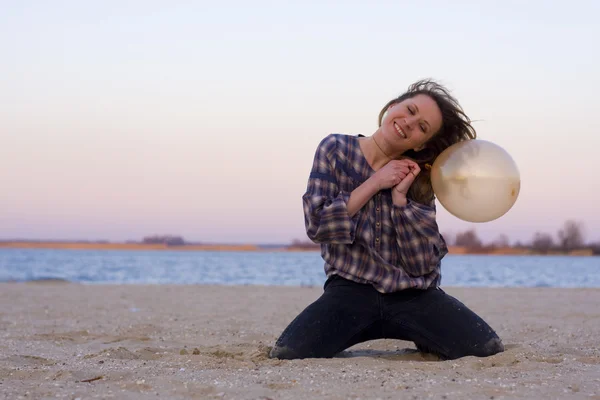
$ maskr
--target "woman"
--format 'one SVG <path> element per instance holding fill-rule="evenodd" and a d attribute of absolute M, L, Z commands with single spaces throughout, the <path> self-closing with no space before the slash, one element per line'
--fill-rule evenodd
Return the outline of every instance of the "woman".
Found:
<path fill-rule="evenodd" d="M 407 92 L 389 102 L 380 112 L 378 129 L 371 137 L 331 134 L 318 145 L 303 202 L 307 234 L 312 241 L 320 244 L 327 277 L 322 296 L 298 315 L 281 334 L 270 354 L 272 358 L 289 359 L 316 357 L 330 357 L 358 343 L 383 338 L 413 341 L 420 351 L 433 353 L 444 359 L 454 359 L 465 356 L 487 356 L 503 351 L 503 344 L 491 327 L 463 304 L 439 288 L 441 260 L 448 252 L 445 242 L 438 229 L 429 169 L 436 157 L 449 146 L 463 140 L 475 139 L 476 133 L 459 104 L 444 87 L 430 79 L 411 84 Z"/>

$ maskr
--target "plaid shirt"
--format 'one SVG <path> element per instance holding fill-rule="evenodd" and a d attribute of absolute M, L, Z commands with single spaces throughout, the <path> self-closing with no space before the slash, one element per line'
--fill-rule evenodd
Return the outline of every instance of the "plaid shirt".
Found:
<path fill-rule="evenodd" d="M 441 279 L 441 260 L 448 252 L 445 241 L 439 232 L 436 221 L 435 200 L 428 206 L 409 200 L 405 206 L 394 206 L 390 189 L 379 192 L 351 218 L 346 208 L 351 192 L 375 173 L 366 160 L 360 148 L 358 136 L 331 134 L 321 141 L 316 152 L 303 203 L 307 235 L 314 243 L 321 243 L 321 254 L 325 262 L 325 272 L 328 277 L 334 274 L 361 283 L 371 283 L 379 292 L 388 293 L 410 288 L 424 289 L 439 286 Z"/>

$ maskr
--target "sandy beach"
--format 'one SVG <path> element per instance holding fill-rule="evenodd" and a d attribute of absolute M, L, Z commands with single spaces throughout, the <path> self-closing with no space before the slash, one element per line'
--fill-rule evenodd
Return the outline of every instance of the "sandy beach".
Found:
<path fill-rule="evenodd" d="M 242 286 L 83 285 L 57 282 L 0 284 L 0 399 L 89 399 L 93 398 L 136 399 L 413 399 L 429 398 L 440 399 L 600 399 L 600 289 L 515 289 L 443 288 L 485 318 L 498 332 L 506 346 L 506 352 L 484 359 L 470 357 L 444 362 L 416 352 L 412 343 L 393 340 L 378 340 L 357 345 L 335 358 L 286 361 L 268 359 L 267 354 L 274 341 L 291 319 L 322 292 L 322 287 L 308 288 Z"/>

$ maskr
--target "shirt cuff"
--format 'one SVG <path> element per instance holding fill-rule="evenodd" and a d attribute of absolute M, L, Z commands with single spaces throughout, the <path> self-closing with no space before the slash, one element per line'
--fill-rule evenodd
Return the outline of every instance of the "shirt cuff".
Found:
<path fill-rule="evenodd" d="M 411 211 L 421 213 L 433 213 L 434 216 L 436 212 L 435 207 L 430 206 L 419 203 L 409 199 L 407 199 L 407 204 L 400 206 L 393 204 L 393 208 L 399 211 Z"/>

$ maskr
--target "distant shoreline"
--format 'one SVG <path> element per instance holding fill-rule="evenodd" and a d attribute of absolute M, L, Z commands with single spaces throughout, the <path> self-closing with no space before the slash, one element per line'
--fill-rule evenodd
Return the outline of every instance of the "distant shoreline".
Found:
<path fill-rule="evenodd" d="M 0 241 L 0 248 L 25 249 L 49 249 L 72 250 L 122 250 L 145 251 L 239 251 L 262 252 L 319 252 L 320 248 L 316 246 L 312 247 L 305 247 L 292 245 L 277 247 L 264 247 L 252 244 L 192 244 L 176 245 L 136 243 L 76 242 L 58 241 L 54 242 L 50 241 Z M 498 248 L 487 250 L 476 250 L 455 246 L 449 246 L 449 254 L 507 255 L 551 255 L 574 256 L 594 256 L 592 249 L 585 249 L 568 252 L 557 252 L 541 253 L 525 248 Z"/>
<path fill-rule="evenodd" d="M 210 251 L 259 251 L 263 250 L 258 246 L 249 244 L 245 245 L 206 244 L 189 244 L 179 245 L 132 243 L 107 243 L 85 242 L 58 242 L 42 241 L 38 242 L 18 241 L 8 241 L 4 242 L 0 242 L 0 248 L 41 249 L 60 249 L 83 250 L 155 250 L 180 250 L 197 251 L 201 250 Z"/>

